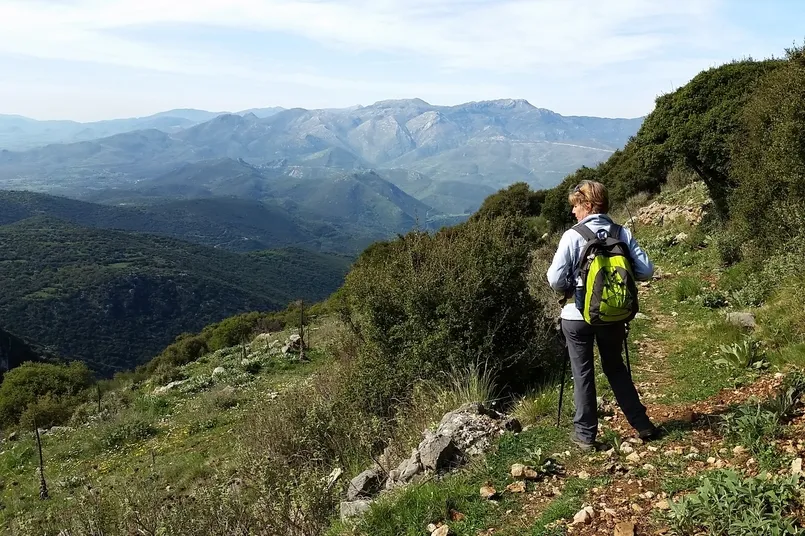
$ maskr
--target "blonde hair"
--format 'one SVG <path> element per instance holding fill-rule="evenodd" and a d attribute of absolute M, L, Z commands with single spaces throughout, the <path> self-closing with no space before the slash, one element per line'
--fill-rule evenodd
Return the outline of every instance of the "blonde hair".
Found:
<path fill-rule="evenodd" d="M 574 207 L 581 204 L 589 203 L 591 207 L 590 214 L 606 214 L 609 210 L 609 198 L 607 189 L 605 185 L 596 181 L 584 180 L 575 187 L 568 197 L 569 203 Z"/>

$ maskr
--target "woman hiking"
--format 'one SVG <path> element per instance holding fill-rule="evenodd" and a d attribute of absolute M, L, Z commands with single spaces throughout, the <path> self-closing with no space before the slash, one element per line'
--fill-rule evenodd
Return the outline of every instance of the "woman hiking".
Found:
<path fill-rule="evenodd" d="M 615 322 L 604 325 L 593 325 L 587 322 L 581 311 L 584 301 L 584 284 L 580 276 L 580 255 L 589 237 L 611 237 L 627 244 L 634 278 L 640 281 L 651 280 L 655 268 L 629 230 L 614 223 L 608 214 L 609 202 L 607 188 L 599 182 L 585 180 L 575 187 L 568 199 L 573 213 L 580 225 L 586 226 L 589 231 L 578 226 L 564 233 L 547 274 L 548 282 L 553 289 L 564 294 L 565 298 L 561 314 L 561 328 L 567 345 L 574 382 L 574 399 L 576 410 L 571 440 L 583 450 L 595 450 L 598 422 L 594 362 L 594 346 L 597 341 L 603 371 L 609 382 L 618 404 L 629 422 L 641 439 L 648 440 L 657 437 L 657 429 L 649 419 L 621 355 L 626 336 L 625 322 Z"/>

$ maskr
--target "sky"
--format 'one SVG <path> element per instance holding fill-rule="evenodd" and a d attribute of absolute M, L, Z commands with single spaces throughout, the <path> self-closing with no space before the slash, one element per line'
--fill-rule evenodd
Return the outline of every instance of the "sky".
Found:
<path fill-rule="evenodd" d="M 639 117 L 651 112 L 656 97 L 682 85 L 700 71 L 734 59 L 782 56 L 786 48 L 805 40 L 805 3 L 801 0 L 173 0 L 0 0 L 0 114 L 19 114 L 38 119 L 69 119 L 83 121 L 142 116 L 173 108 L 195 108 L 224 112 L 270 106 L 318 108 L 366 105 L 384 99 L 421 98 L 433 104 L 449 105 L 488 99 L 519 98 L 568 116 Z"/>

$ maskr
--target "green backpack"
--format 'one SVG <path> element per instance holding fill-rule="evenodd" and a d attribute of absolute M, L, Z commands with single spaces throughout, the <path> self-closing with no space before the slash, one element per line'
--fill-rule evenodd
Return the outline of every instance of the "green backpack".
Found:
<path fill-rule="evenodd" d="M 578 224 L 572 228 L 587 240 L 580 254 L 579 275 L 583 285 L 576 290 L 576 305 L 587 323 L 593 325 L 605 325 L 630 322 L 639 311 L 637 286 L 629 246 L 619 239 L 623 228 L 613 223 L 609 232 L 602 230 L 596 233 L 584 224 Z"/>

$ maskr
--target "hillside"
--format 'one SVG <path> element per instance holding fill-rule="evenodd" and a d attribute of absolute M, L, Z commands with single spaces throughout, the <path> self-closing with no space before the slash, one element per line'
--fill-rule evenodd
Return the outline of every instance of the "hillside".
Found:
<path fill-rule="evenodd" d="M 80 122 L 64 120 L 39 121 L 16 115 L 0 115 L 0 150 L 24 150 L 46 145 L 84 141 L 106 137 L 136 130 L 155 129 L 167 132 L 174 132 L 210 120 L 223 113 L 189 109 L 176 109 L 138 118 L 116 119 L 91 122 Z M 282 110 L 281 108 L 265 108 L 244 111 L 240 114 L 253 113 L 261 117 L 267 117 Z"/>
<path fill-rule="evenodd" d="M 791 309 L 791 293 L 802 277 L 787 274 L 784 283 L 758 306 L 745 303 L 753 288 L 741 264 L 726 269 L 697 219 L 662 222 L 659 206 L 665 214 L 711 207 L 700 183 L 647 200 L 637 215 L 641 242 L 658 266 L 658 277 L 640 287 L 643 316 L 633 322 L 629 351 L 636 384 L 652 418 L 666 431 L 664 437 L 647 445 L 635 439 L 602 374 L 598 374 L 602 446 L 598 452 L 581 453 L 566 439 L 572 416 L 572 393 L 567 392 L 560 428 L 555 425 L 559 386 L 552 381 L 512 400 L 498 399 L 527 428 L 501 433 L 475 463 L 381 494 L 362 516 L 336 520 L 349 480 L 373 462 L 387 464 L 408 456 L 422 436 L 447 411 L 468 400 L 487 402 L 496 396 L 482 377 L 468 380 L 459 375 L 427 388 L 393 428 L 392 448 L 370 450 L 376 434 L 373 422 L 359 419 L 331 401 L 340 372 L 337 341 L 349 340 L 346 330 L 334 317 L 318 317 L 308 329 L 311 346 L 305 363 L 278 350 L 296 329 L 256 335 L 244 351 L 240 346 L 217 350 L 164 375 L 123 377 L 103 387 L 100 414 L 93 398 L 79 407 L 69 425 L 42 435 L 50 501 L 38 501 L 37 458 L 30 433 L 10 442 L 0 455 L 0 478 L 13 483 L 2 487 L 1 526 L 20 534 L 50 534 L 93 521 L 112 533 L 122 527 L 224 536 L 235 527 L 254 526 L 257 534 L 273 536 L 298 526 L 305 536 L 428 534 L 428 526 L 446 526 L 457 536 L 485 534 L 534 536 L 675 534 L 690 536 L 712 527 L 714 535 L 728 535 L 735 519 L 748 528 L 743 534 L 764 534 L 764 527 L 802 527 L 801 471 L 805 381 L 797 370 L 805 365 L 801 309 Z M 752 360 L 762 367 L 729 364 L 729 354 L 747 341 L 759 341 Z M 534 280 L 540 279 L 558 236 L 537 248 Z M 332 487 L 321 485 L 334 468 L 347 471 Z M 516 463 L 534 469 L 534 476 L 514 478 Z M 757 322 L 754 327 L 736 319 L 749 315 Z M 182 507 L 164 509 L 165 501 Z M 272 463 L 279 456 L 288 467 Z"/>
<path fill-rule="evenodd" d="M 38 361 L 49 356 L 39 348 L 36 348 L 20 338 L 0 328 L 0 374 L 1 374 L 27 361 Z"/>
<path fill-rule="evenodd" d="M 110 206 L 32 192 L 18 191 L 0 191 L 0 226 L 35 216 L 53 217 L 87 227 L 133 231 L 170 236 L 191 242 L 236 251 L 252 251 L 289 246 L 302 246 L 311 250 L 321 249 L 346 252 L 354 250 L 340 248 L 350 239 L 331 226 L 313 221 L 302 221 L 275 203 L 231 197 L 169 200 L 163 197 L 150 198 L 133 193 L 116 192 L 122 199 L 106 199 L 107 202 L 126 200 L 148 203 L 136 206 Z"/>
<path fill-rule="evenodd" d="M 277 310 L 294 299 L 321 300 L 339 287 L 350 261 L 345 257 L 316 254 L 297 249 L 277 250 L 271 254 L 241 255 L 158 236 L 83 227 L 57 220 L 35 217 L 0 227 L 0 239 L 4 245 L 0 254 L 0 282 L 5 290 L 0 298 L 0 324 L 20 335 L 47 346 L 63 357 L 82 359 L 103 374 L 130 368 L 150 358 L 182 332 L 197 330 L 213 321 L 250 310 Z"/>
<path fill-rule="evenodd" d="M 220 115 L 205 122 L 177 131 L 141 130 L 73 144 L 52 145 L 21 152 L 0 151 L 0 187 L 52 191 L 72 196 L 101 188 L 128 188 L 138 180 L 157 177 L 184 164 L 227 158 L 260 165 L 281 161 L 286 164 L 342 170 L 401 169 L 423 173 L 436 182 L 450 181 L 477 187 L 496 189 L 521 180 L 537 187 L 550 187 L 581 165 L 595 165 L 627 142 L 641 124 L 641 119 L 608 119 L 562 116 L 517 99 L 470 103 L 454 106 L 434 106 L 418 99 L 379 102 L 369 106 L 337 110 L 285 110 L 271 115 L 250 113 Z"/>

